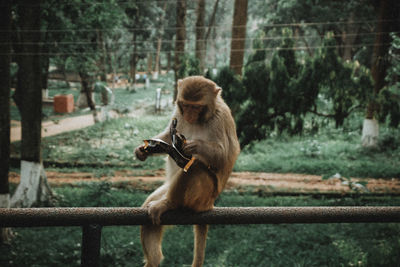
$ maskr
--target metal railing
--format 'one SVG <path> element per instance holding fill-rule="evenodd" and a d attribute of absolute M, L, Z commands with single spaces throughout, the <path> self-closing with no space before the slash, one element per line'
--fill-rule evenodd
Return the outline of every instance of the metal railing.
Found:
<path fill-rule="evenodd" d="M 400 222 L 400 207 L 233 207 L 227 208 L 219 207 L 207 212 L 197 213 L 179 210 L 168 211 L 161 216 L 161 224 L 170 225 L 215 224 L 289 224 L 300 223 L 304 224 L 323 223 L 363 223 Z M 40 227 L 63 226 L 82 226 L 82 243 L 81 266 L 99 266 L 101 239 L 101 230 L 103 226 L 140 225 L 152 224 L 146 209 L 140 208 L 30 208 L 10 209 L 0 208 L 0 227 Z"/>

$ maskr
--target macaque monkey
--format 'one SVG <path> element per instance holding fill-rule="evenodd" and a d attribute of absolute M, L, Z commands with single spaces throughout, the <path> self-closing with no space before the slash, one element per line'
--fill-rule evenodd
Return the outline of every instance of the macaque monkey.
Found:
<path fill-rule="evenodd" d="M 236 127 L 229 108 L 221 97 L 221 88 L 210 80 L 200 76 L 192 76 L 178 81 L 178 89 L 176 105 L 170 123 L 165 131 L 154 137 L 171 144 L 170 125 L 175 117 L 177 121 L 177 132 L 185 136 L 186 140 L 183 146 L 183 153 L 195 157 L 195 162 L 186 173 L 174 160 L 168 157 L 166 165 L 166 181 L 147 198 L 142 207 L 146 208 L 154 225 L 145 225 L 141 227 L 141 238 L 145 259 L 145 266 L 158 266 L 163 258 L 161 247 L 163 228 L 160 224 L 160 217 L 165 211 L 178 208 L 187 208 L 197 212 L 207 211 L 213 209 L 214 202 L 223 189 L 232 171 L 235 162 L 241 149 L 236 134 Z M 203 266 L 208 225 L 194 225 L 195 238 L 193 262 L 192 266 Z M 136 158 L 143 161 L 150 155 L 142 145 L 135 149 Z"/>

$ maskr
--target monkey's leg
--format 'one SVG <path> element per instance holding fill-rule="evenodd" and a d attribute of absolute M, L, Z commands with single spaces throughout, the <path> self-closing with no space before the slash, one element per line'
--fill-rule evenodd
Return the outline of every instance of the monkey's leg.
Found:
<path fill-rule="evenodd" d="M 192 267 L 200 267 L 203 265 L 205 253 L 206 244 L 206 240 L 208 229 L 208 225 L 194 225 L 194 237 L 195 235 L 194 244 L 194 255 L 193 260 Z"/>
<path fill-rule="evenodd" d="M 168 191 L 169 185 L 165 183 L 154 191 L 153 193 L 149 195 L 143 204 L 142 207 L 147 207 L 150 202 L 156 200 L 161 199 L 166 193 Z"/>
<path fill-rule="evenodd" d="M 145 267 L 158 267 L 163 257 L 161 245 L 163 232 L 163 226 L 159 225 L 142 225 L 141 228 L 141 241 L 145 258 Z"/>

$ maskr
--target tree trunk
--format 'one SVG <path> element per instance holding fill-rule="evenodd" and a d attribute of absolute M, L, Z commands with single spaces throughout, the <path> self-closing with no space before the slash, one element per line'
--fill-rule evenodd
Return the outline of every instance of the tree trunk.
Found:
<path fill-rule="evenodd" d="M 99 51 L 101 51 L 100 56 L 99 68 L 100 70 L 100 80 L 105 83 L 107 83 L 107 74 L 106 65 L 107 57 L 107 53 L 103 36 L 103 32 L 101 30 L 97 30 L 98 40 Z M 103 106 L 106 106 L 108 103 L 108 93 L 103 90 L 100 94 L 101 94 L 101 101 Z"/>
<path fill-rule="evenodd" d="M 48 90 L 48 80 L 50 61 L 49 51 L 48 38 L 48 32 L 46 32 L 45 37 L 44 43 L 45 43 L 41 50 L 43 54 L 41 57 L 42 73 L 42 89 Z"/>
<path fill-rule="evenodd" d="M 205 53 L 205 0 L 198 0 L 197 12 L 196 31 L 196 48 L 195 46 L 196 53 L 196 57 L 199 61 L 199 67 L 202 73 L 204 69 L 205 59 L 204 61 Z"/>
<path fill-rule="evenodd" d="M 353 12 L 348 19 L 348 24 L 345 28 L 345 31 L 342 36 L 343 49 L 342 50 L 342 58 L 345 60 L 352 60 L 353 54 L 353 46 L 356 40 L 358 32 L 360 27 L 359 24 L 354 23 L 355 14 Z"/>
<path fill-rule="evenodd" d="M 99 62 L 100 76 L 100 80 L 103 82 L 107 82 L 107 78 L 106 73 L 107 75 L 106 65 L 107 55 L 104 40 L 103 36 L 103 32 L 101 30 L 97 30 L 98 46 L 99 51 L 101 51 L 100 56 Z"/>
<path fill-rule="evenodd" d="M 167 71 L 168 73 L 171 69 L 171 65 L 172 65 L 171 63 L 172 59 L 170 58 L 172 58 L 171 53 L 169 50 L 167 53 Z"/>
<path fill-rule="evenodd" d="M 130 73 L 131 83 L 133 88 L 133 90 L 136 83 L 136 78 L 137 60 L 137 44 L 136 46 L 137 34 L 135 33 L 133 33 L 133 51 L 130 62 Z"/>
<path fill-rule="evenodd" d="M 177 25 L 176 23 L 177 32 L 176 30 L 175 52 L 174 68 L 175 76 L 175 87 L 173 99 L 176 100 L 177 92 L 177 81 L 184 77 L 177 77 L 179 76 L 178 71 L 181 65 L 181 58 L 184 54 L 185 49 L 186 27 L 186 9 L 187 5 L 186 0 L 177 0 L 176 13 Z"/>
<path fill-rule="evenodd" d="M 8 174 L 9 176 L 10 140 L 10 58 L 11 48 L 10 50 L 11 30 L 11 2 L 6 0 L 7 1 L 1 1 L 2 8 L 0 10 L 0 30 L 3 34 L 0 34 L 0 50 L 2 53 L 0 56 L 0 163 L 1 161 L 0 170 L 0 208 L 10 208 L 10 196 Z M 8 242 L 10 238 L 10 230 L 4 228 L 0 228 L 0 243 Z"/>
<path fill-rule="evenodd" d="M 87 104 L 90 109 L 92 112 L 94 120 L 95 123 L 99 122 L 99 117 L 98 119 L 95 103 L 93 99 L 92 82 L 90 76 L 84 71 L 79 71 L 79 73 L 81 80 L 81 88 L 82 86 L 81 93 L 82 99 L 86 98 Z"/>
<path fill-rule="evenodd" d="M 241 75 L 242 73 L 242 69 L 244 57 L 244 53 L 246 34 L 247 12 L 248 0 L 235 0 L 232 30 L 231 50 L 230 57 L 230 67 L 236 74 Z"/>
<path fill-rule="evenodd" d="M 160 55 L 162 44 L 162 39 L 164 31 L 164 21 L 167 5 L 167 0 L 164 4 L 162 9 L 163 11 L 160 21 L 160 29 L 158 38 L 157 43 L 157 48 L 155 60 L 155 68 L 153 76 L 153 79 L 156 80 L 158 79 L 158 75 L 160 71 Z"/>
<path fill-rule="evenodd" d="M 210 19 L 208 28 L 204 38 L 205 38 L 204 43 L 204 49 L 205 51 L 203 56 L 204 58 L 204 62 L 205 60 L 206 62 L 207 53 L 208 51 L 210 55 L 210 50 L 209 52 L 207 48 L 208 46 L 208 41 L 211 33 L 214 29 L 214 33 L 215 31 L 214 27 L 216 13 L 218 8 L 219 0 L 216 0 L 216 1 L 213 8 L 212 14 Z M 214 68 L 215 66 L 215 54 L 214 56 L 215 49 L 213 49 L 211 53 L 212 54 L 211 57 L 214 61 L 212 65 Z M 207 62 L 211 62 L 209 61 L 207 61 Z M 215 39 L 214 40 L 215 42 Z M 209 64 L 210 66 L 210 63 Z"/>
<path fill-rule="evenodd" d="M 67 61 L 67 56 L 66 58 L 64 55 L 63 60 L 64 63 L 63 63 L 56 67 L 59 69 L 63 76 L 63 78 L 65 82 L 66 87 L 69 88 L 70 88 L 70 84 L 68 80 L 67 73 L 65 66 L 65 62 Z"/>
<path fill-rule="evenodd" d="M 162 43 L 162 39 L 160 36 L 157 41 L 157 48 L 155 60 L 155 68 L 153 74 L 153 79 L 156 80 L 158 79 L 158 77 L 160 70 L 160 54 Z"/>
<path fill-rule="evenodd" d="M 21 117 L 22 138 L 21 141 L 21 181 L 17 188 L 15 193 L 11 199 L 11 207 L 30 207 L 42 201 L 47 201 L 51 196 L 51 191 L 49 187 L 44 185 L 47 181 L 41 158 L 41 133 L 42 111 L 42 95 L 40 53 L 40 34 L 36 33 L 40 30 L 40 18 L 41 12 L 40 1 L 36 0 L 29 0 L 19 4 L 17 10 L 19 17 L 24 19 L 19 21 L 21 31 L 19 34 L 22 45 L 23 56 L 18 56 L 18 82 L 16 91 L 13 97 L 19 109 Z M 35 166 L 34 170 L 31 166 Z"/>
<path fill-rule="evenodd" d="M 205 36 L 205 41 L 206 45 L 204 46 L 207 46 L 207 41 L 209 38 L 211 32 L 213 28 L 215 22 L 215 18 L 218 7 L 219 1 L 221 0 L 216 0 L 215 4 L 214 5 L 213 11 L 210 19 L 208 28 L 207 32 Z"/>
<path fill-rule="evenodd" d="M 371 72 L 374 82 L 374 89 L 373 93 L 375 98 L 383 87 L 384 87 L 385 83 L 386 72 L 388 65 L 387 53 L 391 42 L 391 38 L 389 32 L 398 30 L 400 24 L 395 22 L 400 11 L 400 3 L 396 0 L 389 0 L 387 1 L 379 1 L 378 16 L 373 52 L 371 66 Z M 379 110 L 376 102 L 372 100 L 368 105 L 362 133 L 362 145 L 366 147 L 376 147 L 379 134 L 379 127 L 378 122 L 374 119 L 375 113 Z"/>

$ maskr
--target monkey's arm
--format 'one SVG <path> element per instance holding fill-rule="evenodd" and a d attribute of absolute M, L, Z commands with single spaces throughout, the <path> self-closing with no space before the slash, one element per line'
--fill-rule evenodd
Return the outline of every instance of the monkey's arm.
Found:
<path fill-rule="evenodd" d="M 153 139 L 159 139 L 169 144 L 171 144 L 171 137 L 169 129 L 169 127 L 162 132 L 152 138 Z"/>
<path fill-rule="evenodd" d="M 142 161 L 146 160 L 148 156 L 152 154 L 153 153 L 149 153 L 148 150 L 145 149 L 145 145 L 143 144 L 136 147 L 135 152 L 136 158 Z M 167 143 L 171 143 L 171 137 L 169 129 L 169 125 L 165 130 L 152 138 L 153 139 L 159 139 Z"/>
<path fill-rule="evenodd" d="M 208 167 L 212 169 L 217 170 L 221 168 L 225 161 L 224 153 L 225 149 L 224 149 L 223 145 L 218 142 L 207 141 L 205 140 L 196 139 L 194 140 L 187 140 L 186 144 L 184 145 L 183 150 L 185 154 L 192 155 L 198 160 L 199 160 Z"/>

